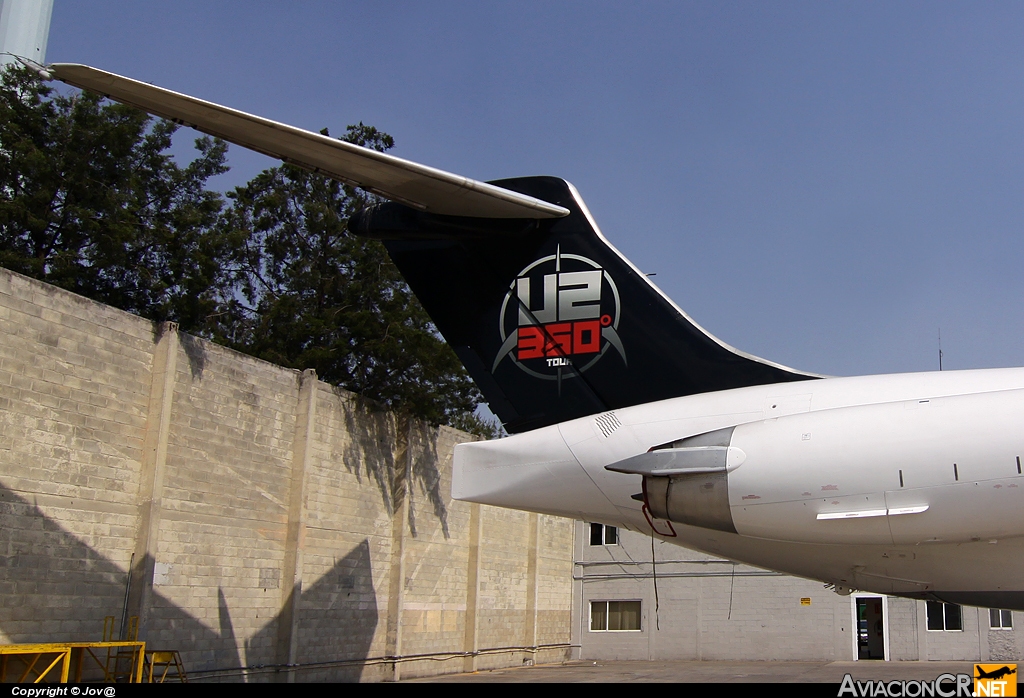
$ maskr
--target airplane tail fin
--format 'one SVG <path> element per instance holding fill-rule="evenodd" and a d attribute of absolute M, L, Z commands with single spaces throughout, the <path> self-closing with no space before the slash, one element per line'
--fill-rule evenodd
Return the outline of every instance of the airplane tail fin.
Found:
<path fill-rule="evenodd" d="M 478 218 L 429 214 L 397 203 L 382 203 L 360 212 L 348 224 L 353 233 L 382 240 L 394 262 L 509 432 L 519 432 L 591 414 L 667 398 L 754 385 L 816 378 L 807 374 L 739 352 L 704 331 L 605 240 L 572 184 L 553 177 L 526 177 L 488 183 L 568 209 L 570 214 L 556 219 Z"/>
<path fill-rule="evenodd" d="M 355 215 L 348 226 L 353 233 L 381 239 L 411 287 L 509 432 L 519 432 L 607 410 L 683 395 L 815 377 L 738 352 L 701 329 L 604 239 L 575 189 L 561 178 L 537 177 L 481 182 L 85 65 L 62 63 L 31 67 L 42 76 L 82 88 L 391 199 Z"/>

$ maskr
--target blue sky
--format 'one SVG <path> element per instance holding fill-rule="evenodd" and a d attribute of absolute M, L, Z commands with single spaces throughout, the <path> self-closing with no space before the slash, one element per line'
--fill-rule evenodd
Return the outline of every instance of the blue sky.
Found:
<path fill-rule="evenodd" d="M 540 174 L 558 175 L 576 184 L 606 236 L 705 328 L 740 349 L 795 367 L 837 376 L 936 369 L 938 329 L 948 369 L 1024 365 L 1024 41 L 1024 4 L 999 3 L 507 2 L 120 2 L 55 0 L 46 60 L 85 63 L 306 128 L 338 133 L 359 120 L 393 134 L 397 155 L 479 179 Z M 274 162 L 233 146 L 229 155 L 233 171 L 217 182 L 227 190 Z"/>

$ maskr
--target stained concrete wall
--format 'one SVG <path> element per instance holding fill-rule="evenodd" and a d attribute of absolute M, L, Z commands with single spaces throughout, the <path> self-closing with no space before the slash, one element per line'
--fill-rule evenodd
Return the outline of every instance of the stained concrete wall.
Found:
<path fill-rule="evenodd" d="M 569 648 L 573 524 L 567 520 L 456 502 L 449 498 L 452 448 L 467 434 L 396 419 L 351 394 L 318 381 L 313 373 L 283 369 L 193 337 L 0 269 L 0 610 L 0 643 L 100 639 L 106 615 L 120 621 L 127 591 L 128 614 L 140 617 L 140 636 L 151 648 L 180 650 L 191 678 L 230 680 L 375 680 L 562 659 Z"/>

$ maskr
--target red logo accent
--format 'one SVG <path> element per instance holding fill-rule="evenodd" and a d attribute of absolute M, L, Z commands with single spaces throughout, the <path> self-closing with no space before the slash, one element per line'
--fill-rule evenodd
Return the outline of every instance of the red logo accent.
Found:
<path fill-rule="evenodd" d="M 597 320 L 568 323 L 556 323 L 540 326 L 526 326 L 518 328 L 517 358 L 520 360 L 596 353 L 600 351 L 600 324 Z"/>

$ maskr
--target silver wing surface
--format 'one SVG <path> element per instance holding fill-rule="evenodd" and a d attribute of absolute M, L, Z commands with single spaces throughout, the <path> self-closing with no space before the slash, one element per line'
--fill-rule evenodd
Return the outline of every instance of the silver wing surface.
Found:
<path fill-rule="evenodd" d="M 423 211 L 447 215 L 487 218 L 558 218 L 570 213 L 566 208 L 489 184 L 437 169 L 175 92 L 84 65 L 58 63 L 46 67 L 44 72 L 67 84 L 90 91 L 230 142 L 364 189 Z"/>

